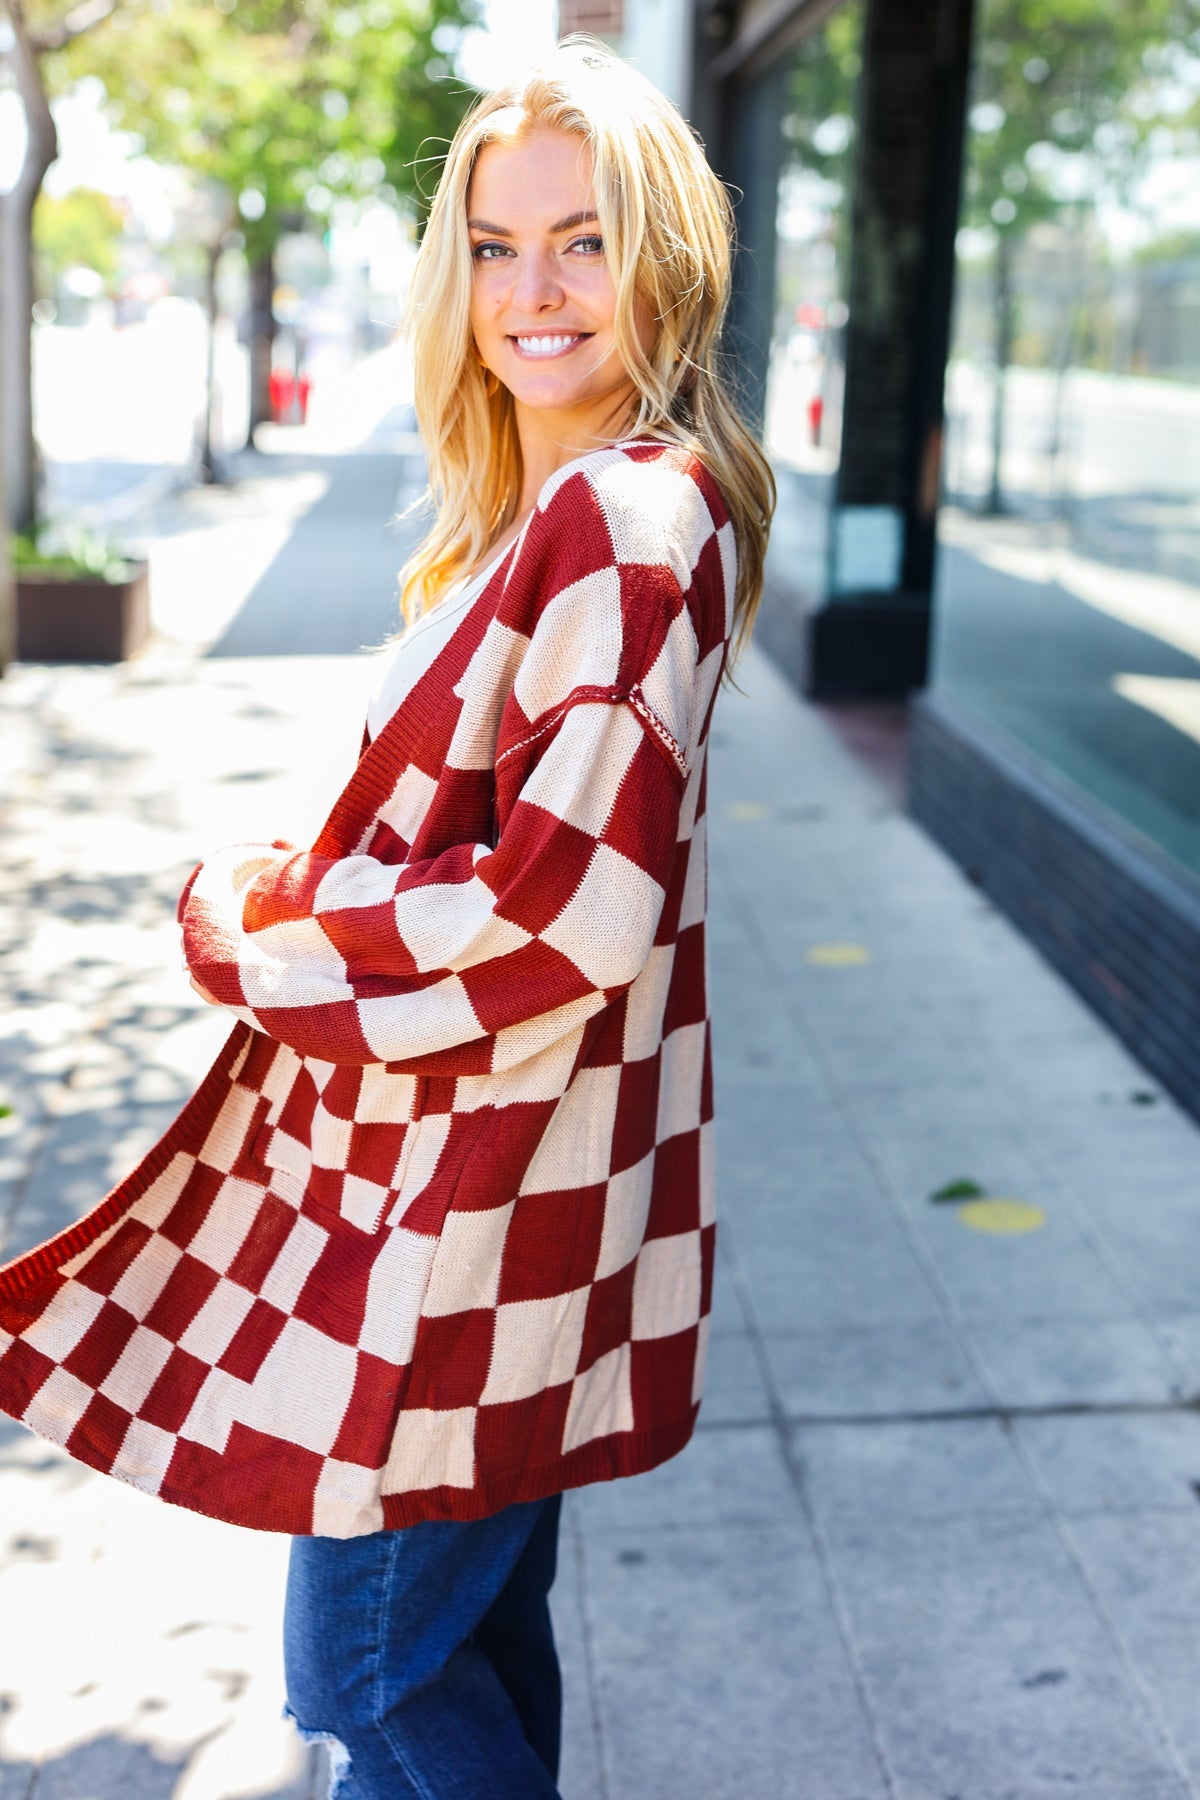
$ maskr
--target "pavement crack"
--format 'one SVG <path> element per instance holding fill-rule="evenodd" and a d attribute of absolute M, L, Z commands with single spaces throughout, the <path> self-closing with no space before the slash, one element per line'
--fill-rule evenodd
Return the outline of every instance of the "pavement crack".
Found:
<path fill-rule="evenodd" d="M 594 1748 L 599 1800 L 609 1800 L 610 1791 L 602 1713 L 600 1706 L 596 1649 L 587 1578 L 586 1543 L 573 1507 L 568 1512 L 570 1542 L 575 1563 L 581 1620 L 581 1633 L 586 1689 L 588 1698 L 590 1730 Z"/>
<path fill-rule="evenodd" d="M 1009 1406 L 991 1405 L 928 1409 L 917 1408 L 882 1411 L 805 1413 L 785 1412 L 783 1416 L 788 1428 L 853 1427 L 873 1428 L 886 1424 L 931 1424 L 986 1420 L 1013 1422 L 1025 1419 L 1050 1419 L 1079 1417 L 1156 1416 L 1200 1413 L 1200 1397 L 1186 1399 L 1157 1401 L 1053 1402 Z M 775 1423 L 774 1416 L 746 1415 L 733 1419 L 700 1420 L 696 1429 L 714 1433 L 760 1428 Z"/>

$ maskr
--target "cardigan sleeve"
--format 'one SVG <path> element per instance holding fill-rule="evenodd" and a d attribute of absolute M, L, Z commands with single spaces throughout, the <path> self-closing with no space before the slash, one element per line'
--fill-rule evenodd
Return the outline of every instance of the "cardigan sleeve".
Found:
<path fill-rule="evenodd" d="M 255 845 L 232 846 L 202 863 L 180 905 L 186 960 L 200 983 L 248 1024 L 305 1055 L 337 1063 L 387 1062 L 411 1073 L 482 1073 L 510 1067 L 578 1029 L 638 976 L 653 948 L 676 854 L 682 795 L 698 698 L 707 706 L 723 654 L 724 640 L 703 656 L 682 579 L 692 566 L 686 543 L 678 553 L 653 563 L 622 564 L 612 550 L 601 560 L 581 549 L 555 561 L 550 600 L 541 603 L 508 707 L 496 762 L 502 824 L 495 844 L 460 843 L 425 861 L 388 865 L 367 854 L 333 856 Z"/>

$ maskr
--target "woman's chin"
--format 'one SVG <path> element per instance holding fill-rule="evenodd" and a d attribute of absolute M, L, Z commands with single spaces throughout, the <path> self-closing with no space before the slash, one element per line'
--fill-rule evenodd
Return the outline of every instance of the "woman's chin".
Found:
<path fill-rule="evenodd" d="M 532 413 L 551 415 L 576 413 L 590 404 L 588 397 L 572 389 L 552 387 L 538 383 L 522 384 L 512 389 L 513 399 L 520 410 Z"/>

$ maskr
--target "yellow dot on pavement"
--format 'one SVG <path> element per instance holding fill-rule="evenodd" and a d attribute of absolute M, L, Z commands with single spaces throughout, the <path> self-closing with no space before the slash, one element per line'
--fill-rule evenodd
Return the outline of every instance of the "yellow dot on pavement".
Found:
<path fill-rule="evenodd" d="M 763 819 L 767 816 L 768 808 L 765 803 L 756 801 L 731 802 L 726 809 L 727 816 L 737 821 L 754 821 Z"/>
<path fill-rule="evenodd" d="M 1036 1205 L 1011 1199 L 997 1198 L 984 1198 L 959 1205 L 956 1209 L 959 1218 L 964 1224 L 977 1231 L 995 1234 L 1018 1234 L 1039 1230 L 1046 1222 L 1046 1213 Z"/>
<path fill-rule="evenodd" d="M 821 943 L 809 946 L 805 952 L 805 960 L 811 964 L 822 967 L 839 968 L 858 966 L 871 961 L 872 952 L 867 946 L 855 943 Z"/>

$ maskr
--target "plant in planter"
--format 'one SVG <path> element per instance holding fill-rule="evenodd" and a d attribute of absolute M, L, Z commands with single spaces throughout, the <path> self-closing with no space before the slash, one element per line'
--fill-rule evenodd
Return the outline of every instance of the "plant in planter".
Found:
<path fill-rule="evenodd" d="M 142 647 L 149 633 L 148 574 L 146 562 L 120 554 L 108 541 L 80 527 L 46 527 L 35 533 L 17 537 L 12 545 L 17 594 L 16 659 L 37 662 L 113 662 L 129 657 Z"/>

